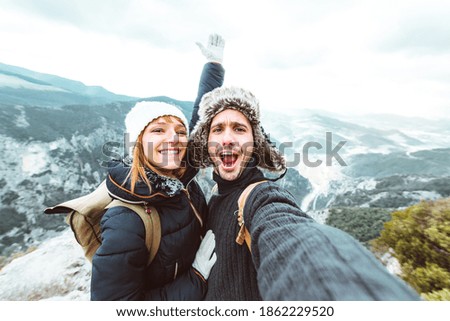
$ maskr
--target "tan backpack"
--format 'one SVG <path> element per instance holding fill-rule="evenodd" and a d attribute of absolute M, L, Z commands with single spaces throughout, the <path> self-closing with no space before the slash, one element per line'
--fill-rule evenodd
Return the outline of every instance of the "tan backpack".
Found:
<path fill-rule="evenodd" d="M 133 210 L 143 221 L 145 228 L 146 237 L 145 242 L 149 252 L 148 265 L 152 262 L 158 250 L 161 238 L 161 232 L 160 219 L 157 211 L 154 207 L 127 203 L 118 200 L 114 200 L 109 196 L 106 185 L 106 181 L 103 181 L 96 190 L 89 194 L 72 200 L 67 201 L 56 206 L 45 209 L 44 213 L 48 214 L 67 213 L 66 221 L 70 226 L 78 243 L 82 246 L 87 259 L 92 262 L 92 258 L 97 250 L 101 243 L 100 221 L 107 209 L 118 206 L 122 206 Z"/>

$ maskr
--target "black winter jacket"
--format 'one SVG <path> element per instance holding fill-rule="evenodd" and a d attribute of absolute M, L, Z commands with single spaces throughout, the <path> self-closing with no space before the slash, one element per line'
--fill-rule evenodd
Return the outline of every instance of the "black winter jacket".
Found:
<path fill-rule="evenodd" d="M 132 203 L 147 203 L 157 208 L 161 222 L 161 242 L 155 260 L 147 267 L 148 251 L 145 245 L 145 231 L 143 223 L 137 214 L 125 207 L 110 208 L 103 217 L 101 223 L 102 243 L 93 258 L 93 264 L 91 284 L 91 300 L 200 300 L 206 291 L 206 281 L 191 268 L 202 234 L 202 218 L 197 218 L 189 203 L 188 193 L 193 195 L 192 203 L 204 218 L 207 210 L 203 195 L 192 175 L 183 177 L 183 181 L 160 176 L 151 171 L 146 172 L 152 184 L 152 191 L 142 182 L 138 182 L 134 193 L 131 193 L 129 182 L 121 186 L 130 168 L 121 162 L 117 162 L 110 170 L 107 179 L 107 187 L 111 197 Z"/>
<path fill-rule="evenodd" d="M 189 198 L 204 220 L 207 210 L 206 203 L 202 192 L 194 178 L 197 173 L 196 169 L 189 167 L 180 181 L 157 175 L 151 171 L 146 171 L 152 186 L 152 192 L 141 182 L 135 188 L 135 192 L 131 193 L 129 182 L 122 186 L 130 168 L 122 162 L 113 162 L 107 180 L 107 187 L 112 197 L 126 202 L 135 203 L 147 202 L 156 207 L 160 216 L 162 237 L 159 249 L 153 262 L 147 267 L 148 251 L 145 245 L 145 231 L 143 223 L 137 214 L 124 207 L 117 207 L 107 210 L 101 221 L 102 243 L 93 258 L 91 285 L 91 300 L 201 300 L 206 292 L 206 281 L 191 266 L 200 243 L 200 237 L 204 232 L 201 221 L 195 214 L 189 203 Z M 224 71 L 222 65 L 207 63 L 203 69 L 193 115 L 197 114 L 198 104 L 203 94 L 223 84 Z"/>

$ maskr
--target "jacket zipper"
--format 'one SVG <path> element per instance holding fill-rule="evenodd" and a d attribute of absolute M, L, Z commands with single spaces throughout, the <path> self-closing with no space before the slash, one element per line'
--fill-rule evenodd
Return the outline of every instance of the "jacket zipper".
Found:
<path fill-rule="evenodd" d="M 188 199 L 188 201 L 193 211 L 199 222 L 201 227 L 203 227 L 203 220 L 201 216 L 198 212 L 191 200 L 190 194 L 189 193 L 187 189 L 188 188 L 183 189 Z"/>
<path fill-rule="evenodd" d="M 178 262 L 176 262 L 175 265 L 174 277 L 172 278 L 175 280 L 177 276 L 178 270 Z"/>

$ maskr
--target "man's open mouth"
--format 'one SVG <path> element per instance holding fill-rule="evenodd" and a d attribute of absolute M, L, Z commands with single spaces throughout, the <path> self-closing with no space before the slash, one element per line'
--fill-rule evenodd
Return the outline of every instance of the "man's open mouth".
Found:
<path fill-rule="evenodd" d="M 238 154 L 231 151 L 225 151 L 220 153 L 220 158 L 224 167 L 233 167 L 237 161 L 238 159 Z"/>

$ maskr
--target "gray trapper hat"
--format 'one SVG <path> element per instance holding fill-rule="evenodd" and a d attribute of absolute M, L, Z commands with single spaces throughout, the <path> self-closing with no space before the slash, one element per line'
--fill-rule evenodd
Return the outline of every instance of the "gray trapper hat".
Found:
<path fill-rule="evenodd" d="M 211 122 L 216 115 L 225 110 L 229 109 L 233 109 L 242 113 L 249 121 L 252 127 L 254 139 L 254 156 L 257 160 L 257 166 L 263 169 L 278 172 L 285 171 L 286 167 L 285 160 L 281 154 L 265 133 L 260 123 L 260 118 L 259 103 L 255 96 L 250 92 L 241 88 L 235 87 L 219 87 L 204 95 L 199 106 L 199 120 L 192 133 L 191 138 L 192 149 L 191 160 L 194 166 L 201 168 L 205 168 L 213 165 L 208 152 L 208 139 Z"/>

